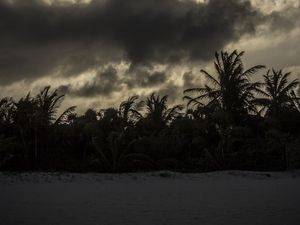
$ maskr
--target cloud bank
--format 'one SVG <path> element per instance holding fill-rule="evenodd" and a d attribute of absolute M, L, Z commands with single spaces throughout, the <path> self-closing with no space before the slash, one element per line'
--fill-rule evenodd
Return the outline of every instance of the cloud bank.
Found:
<path fill-rule="evenodd" d="M 188 0 L 115 0 L 67 1 L 58 0 L 54 1 L 28 0 L 24 1 L 10 0 L 0 0 L 0 86 L 8 86 L 21 81 L 33 82 L 42 78 L 54 79 L 57 77 L 69 80 L 75 79 L 81 74 L 90 72 L 94 75 L 76 85 L 70 82 L 57 85 L 72 97 L 90 98 L 98 95 L 109 96 L 116 91 L 124 91 L 132 89 L 165 90 L 172 85 L 178 85 L 174 80 L 170 82 L 170 70 L 174 65 L 204 63 L 209 62 L 212 58 L 214 52 L 224 48 L 230 44 L 239 41 L 246 36 L 256 36 L 261 27 L 267 27 L 272 32 L 283 33 L 295 29 L 299 24 L 300 15 L 299 11 L 300 6 L 296 3 L 285 8 L 275 7 L 279 1 L 217 0 L 196 1 Z M 124 64 L 128 66 L 123 70 L 116 69 L 114 65 Z M 192 82 L 186 80 L 190 75 L 184 75 L 182 83 Z M 158 65 L 164 68 L 157 69 Z"/>

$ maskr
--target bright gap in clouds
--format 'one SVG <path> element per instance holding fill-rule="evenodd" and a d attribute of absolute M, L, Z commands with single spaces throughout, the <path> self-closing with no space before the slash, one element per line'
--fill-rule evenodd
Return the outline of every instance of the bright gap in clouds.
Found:
<path fill-rule="evenodd" d="M 282 11 L 287 10 L 292 8 L 296 8 L 300 7 L 300 1 L 298 0 L 251 0 L 252 5 L 256 8 L 263 12 L 268 14 L 274 12 Z"/>
<path fill-rule="evenodd" d="M 66 4 L 88 4 L 93 0 L 43 0 L 45 3 L 50 5 L 57 4 L 63 4 L 61 5 Z"/>

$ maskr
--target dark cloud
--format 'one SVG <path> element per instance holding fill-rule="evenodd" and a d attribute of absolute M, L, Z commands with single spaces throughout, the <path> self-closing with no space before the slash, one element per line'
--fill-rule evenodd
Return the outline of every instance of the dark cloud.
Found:
<path fill-rule="evenodd" d="M 184 89 L 193 88 L 196 86 L 197 86 L 199 85 L 198 81 L 195 85 L 195 75 L 191 72 L 193 71 L 190 71 L 183 74 L 183 85 Z"/>
<path fill-rule="evenodd" d="M 70 84 L 64 85 L 62 85 L 58 88 L 59 92 L 70 95 L 70 96 L 83 97 L 91 97 L 99 95 L 108 96 L 114 92 L 115 91 L 121 91 L 122 89 L 121 84 L 119 80 L 118 74 L 116 69 L 111 66 L 109 67 L 103 71 L 97 73 L 95 77 L 89 81 L 78 87 L 75 87 Z"/>
<path fill-rule="evenodd" d="M 156 71 L 152 72 L 146 69 L 144 69 L 138 68 L 140 69 L 130 70 L 127 72 L 127 76 L 125 77 L 124 82 L 129 87 L 127 88 L 141 87 L 145 88 L 148 87 L 148 88 L 157 86 L 163 84 L 167 79 L 167 74 L 164 72 L 160 72 Z"/>
<path fill-rule="evenodd" d="M 50 6 L 37 0 L 15 1 L 10 1 L 0 0 L 0 72 L 1 84 L 7 84 L 20 79 L 31 79 L 55 73 L 67 76 L 74 75 L 113 62 L 128 61 L 134 67 L 141 65 L 151 66 L 156 63 L 170 64 L 178 62 L 184 58 L 191 60 L 209 60 L 214 51 L 220 49 L 230 42 L 238 39 L 241 35 L 254 32 L 257 24 L 261 21 L 262 15 L 253 9 L 248 0 L 211 0 L 204 4 L 198 4 L 192 1 L 164 0 L 94 0 L 87 4 L 54 4 Z M 164 75 L 156 74 L 138 82 L 142 86 L 150 86 L 155 83 L 164 81 Z M 90 86 L 82 91 L 88 95 Z"/>
<path fill-rule="evenodd" d="M 201 75 L 199 74 L 195 74 L 191 71 L 187 72 L 185 72 L 182 77 L 182 81 L 183 81 L 182 85 L 176 84 L 172 81 L 169 81 L 158 90 L 157 93 L 162 96 L 167 95 L 168 95 L 168 99 L 170 104 L 174 104 L 178 103 L 178 100 L 183 100 L 180 98 L 182 98 L 184 90 L 191 88 L 199 87 L 200 83 L 201 84 L 200 80 Z"/>
<path fill-rule="evenodd" d="M 291 8 L 287 10 L 281 11 L 277 11 L 273 12 L 269 15 L 268 16 L 268 21 L 270 24 L 270 28 L 273 30 L 279 31 L 283 31 L 285 32 L 290 30 L 294 28 L 299 26 L 300 22 L 300 5 L 297 7 Z"/>
<path fill-rule="evenodd" d="M 149 88 L 161 85 L 167 80 L 167 75 L 163 72 L 152 72 L 145 70 L 131 71 L 131 74 L 120 76 L 117 71 L 113 66 L 109 66 L 109 67 L 97 73 L 96 76 L 87 81 L 82 85 L 78 86 L 73 84 L 68 84 L 62 85 L 58 87 L 60 93 L 78 97 L 91 97 L 100 95 L 107 96 L 111 95 L 114 92 L 119 92 L 125 87 L 128 89 L 139 87 L 144 88 Z"/>
<path fill-rule="evenodd" d="M 179 97 L 177 96 L 182 96 L 182 94 L 183 90 L 184 90 L 182 86 L 178 85 L 173 82 L 170 81 L 164 86 L 157 91 L 157 94 L 161 96 L 163 96 L 167 95 L 168 97 L 168 102 L 169 104 L 173 104 L 176 103 L 176 100 L 181 100 L 177 98 Z"/>

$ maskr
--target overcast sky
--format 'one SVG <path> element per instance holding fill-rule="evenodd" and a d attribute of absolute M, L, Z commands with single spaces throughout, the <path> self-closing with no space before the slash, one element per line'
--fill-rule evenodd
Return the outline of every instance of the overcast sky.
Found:
<path fill-rule="evenodd" d="M 101 108 L 114 105 L 134 94 L 145 96 L 152 92 L 170 95 L 170 103 L 181 101 L 184 88 L 200 86 L 203 81 L 199 72 L 201 68 L 210 70 L 215 50 L 246 50 L 244 61 L 247 67 L 261 63 L 268 67 L 283 68 L 293 72 L 294 77 L 300 78 L 300 0 L 294 0 L 98 0 L 0 0 L 0 97 L 11 96 L 18 98 L 31 90 L 35 93 L 47 84 L 67 95 L 63 106 L 78 105 L 79 113 L 88 107 Z M 256 78 L 261 77 L 262 71 Z"/>

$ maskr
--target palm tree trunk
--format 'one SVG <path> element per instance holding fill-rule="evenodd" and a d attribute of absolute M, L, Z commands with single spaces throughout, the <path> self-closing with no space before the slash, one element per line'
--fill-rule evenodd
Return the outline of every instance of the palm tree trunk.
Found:
<path fill-rule="evenodd" d="M 38 139 L 37 132 L 37 128 L 35 128 L 34 141 L 34 151 L 35 157 L 34 155 L 35 159 L 35 164 L 37 164 L 38 158 Z"/>
<path fill-rule="evenodd" d="M 289 168 L 289 160 L 288 153 L 288 149 L 285 144 L 284 149 L 284 156 L 285 166 L 285 170 L 288 170 Z"/>
<path fill-rule="evenodd" d="M 26 142 L 25 141 L 23 129 L 20 127 L 19 126 L 19 131 L 21 139 L 23 146 L 24 150 L 26 147 Z"/>

